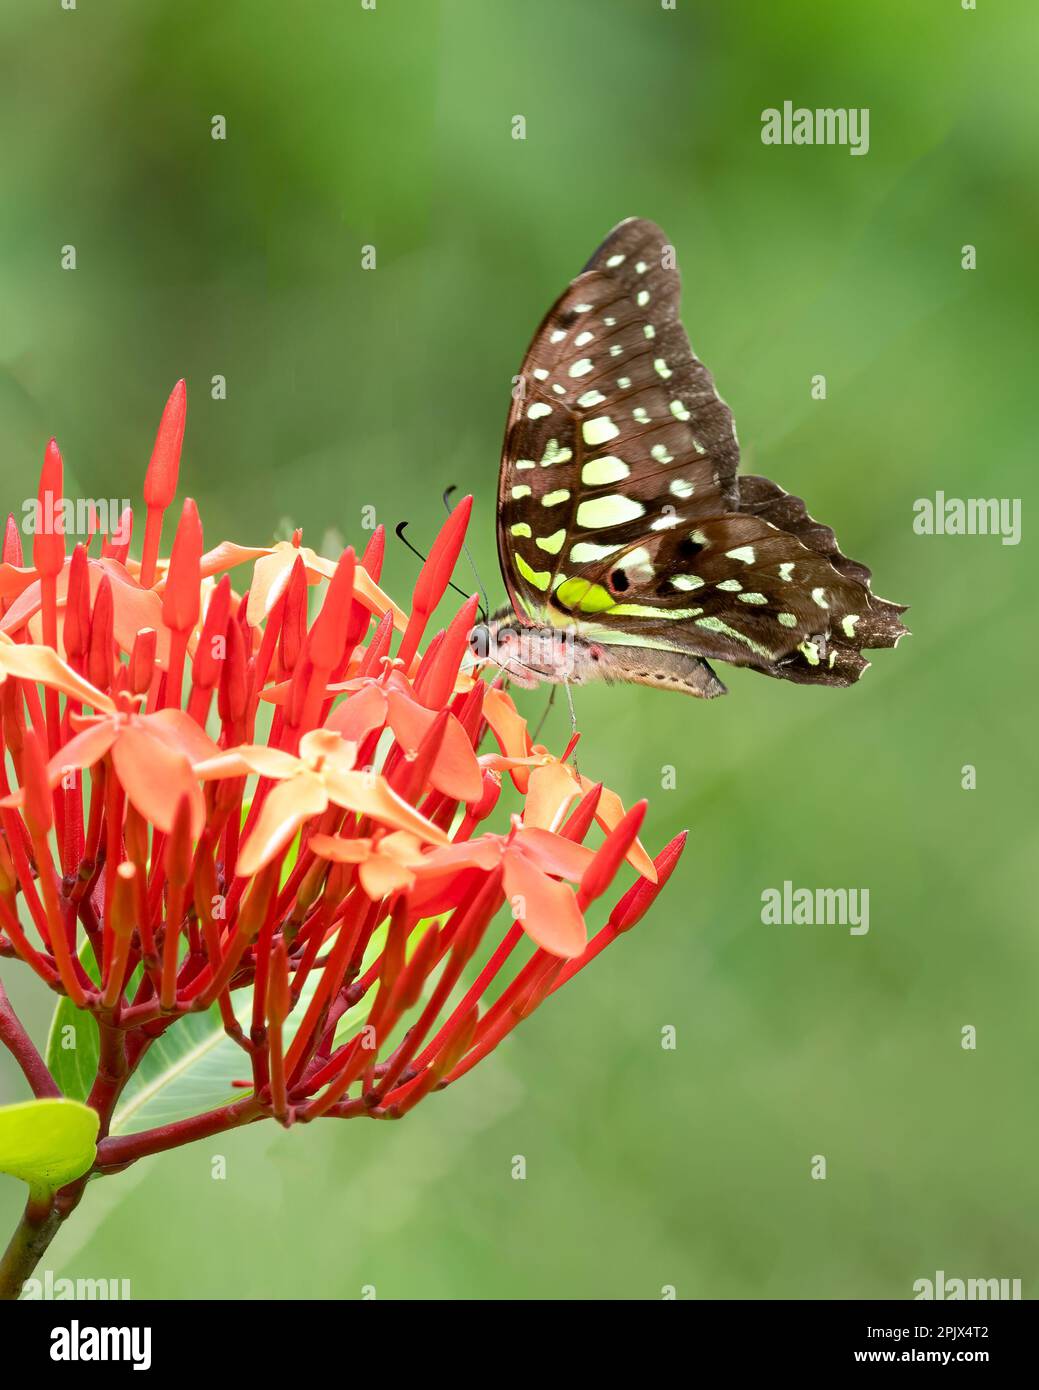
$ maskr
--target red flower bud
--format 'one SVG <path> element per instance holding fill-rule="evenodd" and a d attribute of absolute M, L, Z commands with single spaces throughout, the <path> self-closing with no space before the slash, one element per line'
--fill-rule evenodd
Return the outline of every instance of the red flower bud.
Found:
<path fill-rule="evenodd" d="M 367 544 L 362 557 L 360 563 L 372 580 L 378 583 L 381 574 L 385 551 L 385 528 L 380 523 L 372 534 Z"/>
<path fill-rule="evenodd" d="M 143 628 L 138 631 L 130 657 L 128 674 L 130 691 L 135 695 L 145 695 L 149 690 L 153 680 L 157 647 L 157 631 L 152 628 Z"/>
<path fill-rule="evenodd" d="M 463 544 L 473 501 L 472 496 L 465 496 L 454 509 L 438 535 L 420 572 L 413 594 L 413 611 L 398 654 L 406 669 L 410 667 L 430 617 L 446 591 Z"/>
<path fill-rule="evenodd" d="M 113 672 L 113 635 L 114 613 L 112 587 L 107 575 L 102 578 L 96 593 L 91 618 L 89 645 L 87 657 L 87 677 L 98 690 L 107 691 L 111 688 Z"/>
<path fill-rule="evenodd" d="M 133 530 L 133 510 L 128 505 L 121 513 L 117 525 L 106 537 L 102 545 L 102 557 L 116 559 L 120 564 L 125 564 L 128 556 Z"/>
<path fill-rule="evenodd" d="M 76 663 L 86 655 L 89 643 L 90 612 L 89 563 L 85 547 L 78 543 L 73 550 L 69 568 L 68 585 L 63 627 L 63 640 L 66 654 L 70 662 Z"/>
<path fill-rule="evenodd" d="M 193 660 L 192 674 L 195 685 L 208 691 L 218 682 L 226 653 L 226 633 L 230 613 L 231 591 L 230 577 L 225 574 L 217 585 L 210 598 L 205 618 Z"/>
<path fill-rule="evenodd" d="M 307 634 L 307 593 L 306 570 L 301 557 L 296 556 L 285 592 L 279 641 L 279 658 L 283 672 L 288 674 L 294 671 Z"/>
<path fill-rule="evenodd" d="M 30 728 L 25 730 L 21 753 L 21 780 L 24 796 L 23 816 L 33 840 L 46 836 L 53 822 L 53 799 L 48 779 L 45 753 L 34 730 Z"/>
<path fill-rule="evenodd" d="M 171 503 L 176 493 L 186 416 L 186 382 L 182 379 L 175 384 L 163 411 L 143 486 L 143 497 L 148 508 L 166 509 Z"/>
<path fill-rule="evenodd" d="M 190 632 L 198 621 L 200 609 L 200 563 L 203 550 L 203 531 L 196 504 L 193 499 L 186 497 L 174 539 L 162 602 L 163 621 L 171 631 Z"/>
<path fill-rule="evenodd" d="M 63 494 L 63 463 L 56 441 L 52 438 L 47 445 L 43 467 L 41 471 L 33 543 L 33 565 L 41 576 L 53 577 L 62 571 L 65 560 L 64 532 L 62 506 Z"/>
<path fill-rule="evenodd" d="M 2 557 L 3 563 L 19 567 L 23 567 L 23 555 L 21 535 L 13 514 L 9 514 L 7 519 L 3 543 Z"/>
<path fill-rule="evenodd" d="M 247 706 L 249 681 L 245 642 L 239 625 L 235 622 L 230 622 L 227 629 L 227 648 L 218 691 L 218 709 L 222 722 L 235 725 L 244 718 Z"/>
<path fill-rule="evenodd" d="M 479 605 L 478 595 L 473 595 L 465 603 L 446 630 L 433 659 L 424 660 L 422 670 L 415 686 L 416 693 L 428 708 L 437 709 L 447 702 L 452 693 L 462 659 L 468 649 L 468 637 L 473 625 Z"/>
<path fill-rule="evenodd" d="M 582 909 L 607 889 L 637 836 L 649 804 L 643 800 L 634 804 L 606 837 L 582 878 L 578 900 Z"/>
<path fill-rule="evenodd" d="M 641 876 L 619 900 L 610 915 L 609 923 L 618 933 L 628 931 L 642 919 L 668 880 L 677 865 L 685 846 L 689 831 L 682 831 L 660 853 L 654 861 L 658 876 L 656 884 Z"/>
<path fill-rule="evenodd" d="M 192 878 L 193 847 L 191 830 L 192 810 L 190 799 L 183 794 L 178 801 L 171 830 L 165 844 L 164 853 L 164 866 L 167 877 L 170 883 L 177 886 L 185 886 Z"/>
<path fill-rule="evenodd" d="M 335 668 L 341 657 L 349 624 L 353 599 L 353 588 L 355 557 L 353 549 L 348 547 L 342 554 L 330 582 L 321 610 L 310 631 L 307 652 L 315 670 L 329 672 Z"/>

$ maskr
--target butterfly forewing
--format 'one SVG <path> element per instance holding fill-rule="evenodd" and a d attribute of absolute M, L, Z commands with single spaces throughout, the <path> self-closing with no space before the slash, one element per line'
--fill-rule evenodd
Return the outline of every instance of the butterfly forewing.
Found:
<path fill-rule="evenodd" d="M 709 373 L 694 357 L 678 316 L 679 282 L 671 248 L 653 223 L 634 220 L 621 224 L 547 314 L 528 349 L 507 426 L 499 489 L 499 546 L 502 565 L 514 604 L 530 617 L 543 617 L 550 596 L 599 561 L 605 549 L 623 546 L 681 510 L 704 516 L 728 510 L 734 497 L 738 450 L 729 410 L 715 393 Z"/>

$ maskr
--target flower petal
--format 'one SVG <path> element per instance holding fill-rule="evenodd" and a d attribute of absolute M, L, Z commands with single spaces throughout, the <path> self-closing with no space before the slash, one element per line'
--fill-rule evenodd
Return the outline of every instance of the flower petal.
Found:
<path fill-rule="evenodd" d="M 557 761 L 553 761 L 536 768 L 530 773 L 523 819 L 524 825 L 555 831 L 562 822 L 567 810 L 580 792 L 580 783 L 570 767 Z"/>
<path fill-rule="evenodd" d="M 338 732 L 325 728 L 308 731 L 300 740 L 300 757 L 308 765 L 315 768 L 319 762 L 323 770 L 332 769 L 343 772 L 352 770 L 356 761 L 357 747 L 355 743 L 344 739 Z"/>
<path fill-rule="evenodd" d="M 256 774 L 278 780 L 282 780 L 296 775 L 303 767 L 298 758 L 282 750 L 261 745 L 240 745 L 217 754 L 195 766 L 196 775 L 207 781 Z"/>
<path fill-rule="evenodd" d="M 523 827 L 516 834 L 513 843 L 521 849 L 525 857 L 537 865 L 542 871 L 579 883 L 595 855 L 590 848 L 542 829 Z"/>
<path fill-rule="evenodd" d="M 0 676 L 7 675 L 43 684 L 61 691 L 70 698 L 107 713 L 114 713 L 115 705 L 108 696 L 99 691 L 64 662 L 52 648 L 5 640 L 0 643 Z"/>
<path fill-rule="evenodd" d="M 414 882 L 414 874 L 408 869 L 391 858 L 377 854 L 363 862 L 359 871 L 359 876 L 362 887 L 369 898 L 376 901 L 392 894 L 411 887 Z"/>
<path fill-rule="evenodd" d="M 48 764 L 48 776 L 52 786 L 56 785 L 67 770 L 91 767 L 101 760 L 112 746 L 120 732 L 119 726 L 111 718 L 93 722 L 71 738 L 55 755 Z"/>
<path fill-rule="evenodd" d="M 423 817 L 406 801 L 393 791 L 381 775 L 357 771 L 342 771 L 332 768 L 322 770 L 321 776 L 330 800 L 344 808 L 370 817 L 383 824 L 415 834 L 424 842 L 448 844 L 448 836 L 434 824 Z"/>
<path fill-rule="evenodd" d="M 190 808 L 192 839 L 198 839 L 205 819 L 203 794 L 185 755 L 137 725 L 131 723 L 122 727 L 112 748 L 113 765 L 117 776 L 132 804 L 144 818 L 165 833 L 171 832 L 178 804 L 182 797 L 187 797 Z"/>
<path fill-rule="evenodd" d="M 613 830 L 626 814 L 626 809 L 618 795 L 604 786 L 597 806 L 595 818 L 601 827 L 608 832 Z M 636 837 L 625 857 L 628 863 L 640 874 L 655 883 L 657 876 L 654 862 Z M 583 791 L 589 791 L 594 784 L 586 778 L 581 778 Z"/>
<path fill-rule="evenodd" d="M 307 842 L 308 847 L 320 857 L 339 863 L 361 863 L 372 853 L 373 842 L 372 838 L 349 838 L 321 833 L 317 833 L 310 836 Z"/>
<path fill-rule="evenodd" d="M 327 807 L 328 799 L 321 779 L 310 772 L 304 771 L 275 785 L 264 800 L 254 827 L 239 852 L 236 868 L 237 876 L 252 877 L 289 844 L 302 824 L 312 816 L 322 814 Z"/>
<path fill-rule="evenodd" d="M 272 551 L 260 556 L 254 566 L 247 607 L 247 620 L 253 626 L 258 626 L 272 610 L 289 583 L 297 551 L 295 547 L 289 545 L 284 549 L 277 545 Z M 316 579 L 308 577 L 308 584 L 316 583 Z"/>
<path fill-rule="evenodd" d="M 420 869 L 423 878 L 433 878 L 454 874 L 466 867 L 478 868 L 484 871 L 489 871 L 497 867 L 501 861 L 505 845 L 504 839 L 501 835 L 487 834 L 471 840 L 453 843 L 432 850 L 424 856 Z"/>
<path fill-rule="evenodd" d="M 455 800 L 469 802 L 479 800 L 483 790 L 480 767 L 471 743 L 456 717 L 450 714 L 446 720 L 443 738 L 430 774 L 430 782 L 439 791 Z M 389 723 L 398 742 L 408 755 L 414 754 L 429 728 L 437 717 L 437 711 L 431 710 L 395 690 L 390 690 L 388 697 Z"/>
<path fill-rule="evenodd" d="M 387 710 L 386 694 L 383 688 L 373 683 L 368 683 L 331 711 L 324 727 L 336 731 L 346 740 L 358 743 L 374 730 L 383 726 L 386 722 Z"/>
<path fill-rule="evenodd" d="M 548 877 L 519 851 L 506 852 L 504 863 L 504 885 L 507 898 L 511 901 L 516 918 L 536 944 L 555 955 L 570 958 L 580 955 L 587 943 L 587 930 L 574 893 L 569 887 Z"/>
<path fill-rule="evenodd" d="M 142 717 L 137 721 L 165 743 L 183 753 L 194 766 L 219 756 L 222 752 L 218 746 L 186 711 L 170 707 Z"/>
<path fill-rule="evenodd" d="M 531 753 L 531 742 L 527 729 L 527 723 L 519 714 L 511 699 L 503 690 L 489 688 L 485 696 L 483 706 L 483 714 L 503 753 L 508 757 L 523 758 Z"/>

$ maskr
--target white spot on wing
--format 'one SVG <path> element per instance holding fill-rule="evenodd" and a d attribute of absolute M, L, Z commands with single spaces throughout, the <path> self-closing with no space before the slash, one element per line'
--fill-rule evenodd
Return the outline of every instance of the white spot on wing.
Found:
<path fill-rule="evenodd" d="M 601 416 L 594 419 L 582 422 L 582 434 L 586 444 L 594 446 L 607 442 L 616 437 L 620 432 L 609 416 Z"/>

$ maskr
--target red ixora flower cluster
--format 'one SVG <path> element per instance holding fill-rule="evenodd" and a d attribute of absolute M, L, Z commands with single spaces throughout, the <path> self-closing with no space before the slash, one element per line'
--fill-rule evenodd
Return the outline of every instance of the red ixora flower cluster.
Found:
<path fill-rule="evenodd" d="M 61 527 L 62 460 L 54 441 L 47 446 L 36 515 L 59 523 L 37 529 L 26 566 L 18 529 L 9 518 L 0 567 L 0 704 L 3 746 L 18 777 L 14 787 L 0 758 L 0 954 L 19 957 L 52 989 L 95 1016 L 101 1059 L 88 1102 L 102 1122 L 94 1172 L 109 1172 L 150 1153 L 270 1115 L 285 1125 L 322 1116 L 397 1118 L 478 1063 L 524 1018 L 644 915 L 678 860 L 684 835 L 651 861 L 637 839 L 646 803 L 625 810 L 614 793 L 577 775 L 568 761 L 535 744 L 506 692 L 462 672 L 475 597 L 419 650 L 458 557 L 471 506 L 467 498 L 451 513 L 418 576 L 409 617 L 378 588 L 385 541 L 380 526 L 359 559 L 351 548 L 330 562 L 294 540 L 255 549 L 224 542 L 206 551 L 197 505 L 184 500 L 168 560 L 159 555 L 164 514 L 174 501 L 186 408 L 182 381 L 167 402 L 144 483 L 145 529 L 140 563 L 129 556 L 133 518 L 67 552 Z M 108 1136 L 108 1123 L 123 1086 L 149 1047 L 188 1013 L 213 1008 L 242 1052 L 242 1095 L 215 1110 L 138 1134 Z M 53 1081 L 6 1008 L 0 1029 L 39 1096 L 57 1093 Z M 589 941 L 584 914 L 608 890 L 625 859 L 639 874 Z M 249 565 L 252 586 L 239 595 L 226 571 Z M 583 843 L 596 822 L 604 833 L 595 850 Z M 504 929 L 490 930 L 504 903 Z M 489 733 L 498 751 L 479 752 Z"/>

